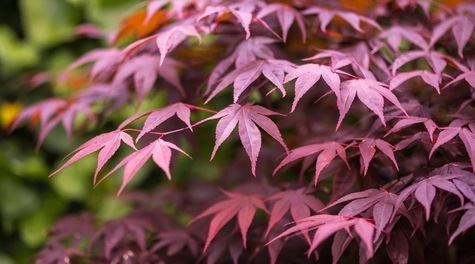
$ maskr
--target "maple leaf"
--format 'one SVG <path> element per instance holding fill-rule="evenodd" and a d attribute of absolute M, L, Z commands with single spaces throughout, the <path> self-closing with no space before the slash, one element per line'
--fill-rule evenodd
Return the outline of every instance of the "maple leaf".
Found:
<path fill-rule="evenodd" d="M 296 22 L 298 26 L 302 36 L 302 41 L 305 42 L 306 36 L 305 21 L 302 15 L 296 10 L 290 6 L 285 4 L 275 3 L 270 4 L 266 5 L 257 13 L 256 17 L 261 19 L 270 15 L 271 14 L 275 13 L 276 15 L 282 31 L 282 41 L 286 42 L 289 30 L 291 26 L 294 21 Z"/>
<path fill-rule="evenodd" d="M 239 135 L 246 152 L 250 159 L 251 163 L 251 168 L 253 175 L 256 175 L 256 165 L 261 146 L 261 134 L 258 128 L 258 125 L 260 127 L 276 140 L 288 152 L 287 146 L 285 144 L 278 128 L 273 121 L 266 116 L 273 115 L 280 115 L 277 113 L 269 110 L 261 106 L 250 103 L 246 103 L 245 105 L 233 104 L 222 110 L 216 114 L 204 120 L 204 122 L 210 120 L 219 119 L 216 129 L 216 142 L 211 156 L 211 160 L 213 159 L 219 147 L 235 128 L 237 124 L 239 128 Z"/>
<path fill-rule="evenodd" d="M 151 131 L 161 124 L 166 120 L 169 119 L 175 115 L 182 121 L 184 122 L 191 131 L 193 131 L 190 121 L 191 110 L 183 103 L 176 103 L 171 105 L 170 105 L 158 110 L 152 111 L 149 115 L 145 122 L 141 131 L 135 140 L 137 141 L 143 136 L 147 133 Z"/>
<path fill-rule="evenodd" d="M 284 81 L 285 83 L 297 78 L 295 85 L 295 97 L 292 105 L 291 112 L 294 111 L 298 102 L 305 93 L 322 77 L 323 79 L 335 94 L 337 98 L 337 103 L 340 103 L 340 78 L 338 74 L 333 71 L 330 67 L 324 65 L 314 64 L 306 64 L 297 67 L 289 72 L 286 76 Z"/>
<path fill-rule="evenodd" d="M 383 231 L 389 223 L 395 211 L 396 200 L 398 196 L 385 190 L 371 189 L 367 189 L 366 191 L 351 193 L 342 197 L 336 201 L 326 206 L 325 208 L 329 208 L 341 203 L 350 202 L 340 210 L 338 214 L 344 216 L 355 216 L 368 210 L 372 210 L 372 214 L 376 230 L 376 238 Z"/>
<path fill-rule="evenodd" d="M 93 117 L 90 107 L 94 100 L 94 98 L 89 98 L 78 96 L 77 98 L 69 100 L 52 98 L 32 105 L 24 109 L 14 120 L 10 127 L 11 130 L 15 129 L 21 122 L 29 118 L 32 125 L 35 126 L 39 121 L 40 131 L 38 137 L 37 149 L 40 147 L 46 138 L 47 134 L 57 125 L 61 123 L 69 139 L 71 137 L 74 121 L 77 114 L 81 112 L 85 114 L 88 118 L 92 119 Z"/>
<path fill-rule="evenodd" d="M 384 30 L 377 36 L 380 38 L 385 39 L 389 46 L 395 51 L 399 51 L 401 44 L 403 39 L 419 47 L 424 50 L 428 50 L 429 46 L 427 42 L 418 31 L 417 28 L 409 27 L 405 27 L 396 25 Z"/>
<path fill-rule="evenodd" d="M 268 46 L 268 44 L 274 43 L 278 40 L 272 38 L 264 37 L 252 37 L 245 40 L 240 43 L 229 56 L 224 59 L 217 64 L 212 71 L 208 79 L 207 86 L 205 94 L 209 94 L 211 91 L 213 86 L 217 84 L 220 79 L 224 79 L 223 75 L 228 71 L 234 63 L 236 69 L 241 68 L 259 59 L 266 60 L 274 59 L 274 55 L 272 51 Z M 232 83 L 231 81 L 228 85 Z"/>
<path fill-rule="evenodd" d="M 384 136 L 384 137 L 388 136 L 388 135 L 399 131 L 412 125 L 421 123 L 424 124 L 424 125 L 426 129 L 429 134 L 431 140 L 433 139 L 433 135 L 435 131 L 438 127 L 432 119 L 428 118 L 411 116 L 407 116 L 397 122 Z"/>
<path fill-rule="evenodd" d="M 120 65 L 114 78 L 113 83 L 123 83 L 128 77 L 133 76 L 134 84 L 138 97 L 138 102 L 140 103 L 153 86 L 157 78 L 157 74 L 173 86 L 183 96 L 186 94 L 180 80 L 177 70 L 179 64 L 175 61 L 169 58 L 165 59 L 163 64 L 159 67 L 160 61 L 160 57 L 151 55 L 139 55 L 141 56 L 136 56 L 126 61 Z"/>
<path fill-rule="evenodd" d="M 289 211 L 294 221 L 298 221 L 299 220 L 310 216 L 311 210 L 317 212 L 324 207 L 320 200 L 317 199 L 313 196 L 308 194 L 307 188 L 302 188 L 297 190 L 289 190 L 277 193 L 266 200 L 270 201 L 277 200 L 274 204 L 270 213 L 270 218 L 268 226 L 266 233 L 266 237 L 268 235 L 272 227 Z"/>
<path fill-rule="evenodd" d="M 113 220 L 105 223 L 104 227 L 92 237 L 90 244 L 92 246 L 99 244 L 101 237 L 104 242 L 104 255 L 106 259 L 110 259 L 113 251 L 120 243 L 130 239 L 144 252 L 146 251 L 146 232 L 154 229 L 150 219 L 131 215 L 124 219 L 118 220 Z"/>
<path fill-rule="evenodd" d="M 400 227 L 396 227 L 391 234 L 390 238 L 386 246 L 386 250 L 393 263 L 407 264 L 409 257 L 409 246 L 408 239 L 405 234 L 407 231 Z"/>
<path fill-rule="evenodd" d="M 212 240 L 223 227 L 227 223 L 235 216 L 237 216 L 238 223 L 242 237 L 243 246 L 246 248 L 247 237 L 247 233 L 257 208 L 267 212 L 268 211 L 264 203 L 260 197 L 256 195 L 248 195 L 232 192 L 222 190 L 224 194 L 228 197 L 228 199 L 217 203 L 208 208 L 202 213 L 194 218 L 192 222 L 204 217 L 215 214 L 210 223 L 207 239 L 204 246 L 203 253 L 207 250 Z"/>
<path fill-rule="evenodd" d="M 276 168 L 273 173 L 274 174 L 281 168 L 289 163 L 301 158 L 315 154 L 320 153 L 317 158 L 316 163 L 316 169 L 314 183 L 316 185 L 320 174 L 333 160 L 337 155 L 349 166 L 347 161 L 345 149 L 341 143 L 332 141 L 324 143 L 308 145 L 291 150 L 290 152 L 281 162 Z"/>
<path fill-rule="evenodd" d="M 469 122 L 467 121 L 456 119 L 450 123 L 448 127 L 442 127 L 440 132 L 429 154 L 429 158 L 433 157 L 432 156 L 439 147 L 445 144 L 457 136 L 461 139 L 464 145 L 472 164 L 472 168 L 475 172 L 475 135 L 473 131 L 473 127 L 469 126 L 470 127 L 461 127 Z"/>
<path fill-rule="evenodd" d="M 85 64 L 94 62 L 90 74 L 92 78 L 96 77 L 100 74 L 108 71 L 107 69 L 112 67 L 118 63 L 122 60 L 121 51 L 115 48 L 106 48 L 104 49 L 100 49 L 94 50 L 85 54 L 68 66 L 66 72 L 70 72 L 73 69 Z"/>
<path fill-rule="evenodd" d="M 463 194 L 456 185 L 453 180 L 461 177 L 461 175 L 441 174 L 443 175 L 433 175 L 409 186 L 402 191 L 400 193 L 396 201 L 395 208 L 398 209 L 403 206 L 404 201 L 412 194 L 413 194 L 416 200 L 424 207 L 425 211 L 425 217 L 427 221 L 430 216 L 431 209 L 431 205 L 433 202 L 436 193 L 436 189 L 443 190 L 457 196 L 459 199 L 461 204 L 463 204 L 464 198 Z"/>
<path fill-rule="evenodd" d="M 208 6 L 204 11 L 199 17 L 196 21 L 199 21 L 208 16 L 214 15 L 218 18 L 223 17 L 227 14 L 232 14 L 238 21 L 241 25 L 244 30 L 246 35 L 246 40 L 251 36 L 250 29 L 250 25 L 254 17 L 253 13 L 257 7 L 262 2 L 258 1 L 245 1 L 243 2 L 238 2 L 226 5 L 227 6 Z"/>
<path fill-rule="evenodd" d="M 137 172 L 145 163 L 152 156 L 153 161 L 163 170 L 169 180 L 171 180 L 170 167 L 171 157 L 172 153 L 171 148 L 182 153 L 189 157 L 190 157 L 187 153 L 174 144 L 163 140 L 159 139 L 149 143 L 147 146 L 138 150 L 124 158 L 118 165 L 103 178 L 103 180 L 120 168 L 125 166 L 124 173 L 123 177 L 122 184 L 118 192 L 119 195 Z"/>
<path fill-rule="evenodd" d="M 475 89 L 475 70 L 472 70 L 464 69 L 464 72 L 460 74 L 455 78 L 445 85 L 445 87 L 447 87 L 453 84 L 462 80 L 465 80 L 471 87 Z"/>
<path fill-rule="evenodd" d="M 358 146 L 361 155 L 363 166 L 364 164 L 364 170 L 363 175 L 366 175 L 369 167 L 369 164 L 373 158 L 376 152 L 376 148 L 382 152 L 388 157 L 389 157 L 397 169 L 400 170 L 394 156 L 393 150 L 393 146 L 387 142 L 383 140 L 379 139 L 365 138 Z"/>
<path fill-rule="evenodd" d="M 193 36 L 197 38 L 201 44 L 202 39 L 195 26 L 189 25 L 176 25 L 163 32 L 159 33 L 158 34 L 155 40 L 158 48 L 160 52 L 160 56 L 159 65 L 160 67 L 164 63 L 165 57 L 167 54 L 187 38 L 187 36 Z"/>
<path fill-rule="evenodd" d="M 383 114 L 384 98 L 388 100 L 402 111 L 406 116 L 407 114 L 395 95 L 390 90 L 386 88 L 386 85 L 375 80 L 367 79 L 356 79 L 343 82 L 340 87 L 340 97 L 341 101 L 339 105 L 340 116 L 336 128 L 338 129 L 349 109 L 356 95 L 370 110 L 376 114 L 385 126 L 384 112 Z"/>
<path fill-rule="evenodd" d="M 391 79 L 389 86 L 390 90 L 393 90 L 397 88 L 403 83 L 410 79 L 417 77 L 421 77 L 424 82 L 429 85 L 435 88 L 436 92 L 440 94 L 440 90 L 439 86 L 441 82 L 441 80 L 440 75 L 435 74 L 425 70 L 416 70 L 414 71 L 406 72 L 397 74 L 395 77 Z"/>
<path fill-rule="evenodd" d="M 292 68 L 293 64 L 284 60 L 278 60 L 270 59 L 268 60 L 255 60 L 244 66 L 236 69 L 232 71 L 222 78 L 216 87 L 211 92 L 205 103 L 207 103 L 220 92 L 233 83 L 234 84 L 233 97 L 233 102 L 235 103 L 239 100 L 239 96 L 262 74 L 273 84 L 279 89 L 284 96 L 287 94 L 283 86 L 284 82 L 284 76 L 285 72 Z"/>
<path fill-rule="evenodd" d="M 462 54 L 463 49 L 469 40 L 472 36 L 475 26 L 471 19 L 467 16 L 459 15 L 460 16 L 455 16 L 447 19 L 438 24 L 434 29 L 431 36 L 430 42 L 430 46 L 432 46 L 450 29 L 452 29 L 452 33 L 454 36 L 458 49 L 458 53 L 460 57 L 463 57 L 463 52 Z"/>
<path fill-rule="evenodd" d="M 417 6 L 418 6 L 423 10 L 427 17 L 428 15 L 429 17 L 429 10 L 431 6 L 431 1 L 427 0 L 395 0 L 397 1 L 393 1 L 402 9 L 405 9 L 409 7 L 413 8 L 413 9 Z"/>
<path fill-rule="evenodd" d="M 473 203 L 471 203 L 459 209 L 466 209 L 465 213 L 464 213 L 460 219 L 459 224 L 456 229 L 451 236 L 449 240 L 449 245 L 452 244 L 453 240 L 458 236 L 467 230 L 475 225 L 475 207 Z"/>
<path fill-rule="evenodd" d="M 199 247 L 198 243 L 189 233 L 184 230 L 177 229 L 179 230 L 173 230 L 160 232 L 157 236 L 158 242 L 154 244 L 150 252 L 154 252 L 158 251 L 163 248 L 167 247 L 167 255 L 170 256 L 174 255 L 178 253 L 185 248 L 188 248 L 193 255 L 196 256 L 198 255 Z"/>
<path fill-rule="evenodd" d="M 341 230 L 343 230 L 349 233 L 352 226 L 354 231 L 364 244 L 366 249 L 365 254 L 368 259 L 374 254 L 373 241 L 375 226 L 366 219 L 362 218 L 330 215 L 324 214 L 320 214 L 301 219 L 296 221 L 296 225 L 288 229 L 268 243 L 271 243 L 280 238 L 308 230 L 317 230 L 315 233 L 307 254 L 308 258 L 314 250 L 327 238 Z"/>
<path fill-rule="evenodd" d="M 327 32 L 327 27 L 331 20 L 337 16 L 345 21 L 349 24 L 356 30 L 363 33 L 363 29 L 361 27 L 362 22 L 363 22 L 374 27 L 374 28 L 381 29 L 381 28 L 377 22 L 367 17 L 359 15 L 355 13 L 346 11 L 332 10 L 324 8 L 318 7 L 313 6 L 303 11 L 303 15 L 318 15 L 318 19 L 320 23 L 320 28 L 323 32 Z"/>
<path fill-rule="evenodd" d="M 10 126 L 10 129 L 13 130 L 22 122 L 28 118 L 35 124 L 39 122 L 40 127 L 45 127 L 48 122 L 55 114 L 59 112 L 67 106 L 67 102 L 63 99 L 51 98 L 35 104 L 29 106 L 21 111 L 17 116 Z"/>
<path fill-rule="evenodd" d="M 424 58 L 437 76 L 441 76 L 442 72 L 445 68 L 447 64 L 445 60 L 446 56 L 440 52 L 434 51 L 422 51 L 419 50 L 415 51 L 411 51 L 407 52 L 395 59 L 392 65 L 392 74 L 395 75 L 397 70 L 404 65 L 409 62 L 417 59 Z M 427 83 L 433 83 L 434 78 L 427 74 L 423 80 Z"/>
<path fill-rule="evenodd" d="M 90 154 L 99 150 L 98 160 L 93 182 L 96 183 L 96 179 L 99 172 L 103 167 L 108 160 L 113 156 L 120 146 L 121 142 L 125 143 L 134 149 L 136 149 L 131 136 L 124 132 L 120 130 L 116 130 L 114 131 L 99 135 L 89 140 L 83 144 L 73 151 L 70 155 L 75 154 L 67 161 L 57 170 L 50 174 L 50 177 L 67 167 L 74 163 L 80 159 Z"/>

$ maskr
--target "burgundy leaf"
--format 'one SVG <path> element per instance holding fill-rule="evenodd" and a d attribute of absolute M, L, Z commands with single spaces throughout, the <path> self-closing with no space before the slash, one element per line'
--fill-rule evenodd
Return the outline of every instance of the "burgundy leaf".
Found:
<path fill-rule="evenodd" d="M 343 230 L 336 232 L 333 241 L 331 249 L 332 251 L 332 264 L 336 264 L 341 257 L 353 238 L 346 232 L 346 231 Z"/>
<path fill-rule="evenodd" d="M 247 233 L 257 208 L 267 212 L 267 209 L 262 200 L 257 195 L 246 195 L 238 193 L 223 191 L 228 198 L 229 199 L 214 204 L 202 213 L 194 218 L 193 222 L 201 218 L 211 215 L 215 215 L 211 221 L 206 242 L 204 247 L 203 252 L 207 250 L 212 240 L 221 229 L 227 223 L 235 216 L 237 216 L 238 223 L 242 236 L 242 240 L 244 247 L 246 247 Z"/>
<path fill-rule="evenodd" d="M 313 196 L 306 193 L 305 189 L 300 189 L 296 190 L 290 190 L 282 192 L 275 194 L 266 200 L 277 200 L 274 204 L 270 214 L 270 218 L 268 226 L 266 233 L 266 237 L 271 229 L 286 213 L 290 211 L 292 218 L 296 221 L 310 216 L 311 210 L 317 212 L 324 207 L 322 203 L 317 199 Z"/>
<path fill-rule="evenodd" d="M 398 264 L 406 264 L 408 263 L 409 255 L 409 245 L 406 237 L 404 234 L 403 230 L 400 229 L 396 231 L 391 233 L 391 237 L 386 247 L 386 250 L 393 263 Z"/>
<path fill-rule="evenodd" d="M 169 256 L 175 255 L 180 251 L 187 247 L 194 256 L 197 256 L 199 248 L 198 242 L 185 231 L 183 230 L 173 230 L 169 231 L 160 232 L 157 237 L 159 240 L 153 247 L 150 251 L 153 252 L 157 251 L 163 248 L 168 247 L 167 254 Z"/>

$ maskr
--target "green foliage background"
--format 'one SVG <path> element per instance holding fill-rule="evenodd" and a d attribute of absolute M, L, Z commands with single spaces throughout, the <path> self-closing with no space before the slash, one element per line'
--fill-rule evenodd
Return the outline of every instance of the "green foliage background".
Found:
<path fill-rule="evenodd" d="M 68 88 L 53 83 L 32 89 L 27 84 L 33 73 L 44 72 L 53 79 L 71 62 L 86 51 L 96 47 L 105 46 L 101 41 L 77 37 L 75 33 L 76 26 L 83 23 L 93 23 L 105 29 L 117 28 L 120 19 L 136 6 L 139 0 L 0 0 L 0 186 L 0 264 L 21 263 L 32 263 L 35 252 L 46 241 L 48 229 L 58 218 L 66 214 L 87 210 L 93 213 L 100 220 L 115 218 L 124 215 L 130 209 L 115 196 L 120 179 L 116 177 L 106 181 L 93 190 L 91 178 L 95 168 L 95 156 L 90 156 L 51 178 L 47 177 L 60 163 L 62 158 L 77 145 L 91 137 L 86 131 L 68 141 L 61 129 L 55 129 L 40 149 L 35 153 L 36 135 L 35 131 L 24 127 L 9 135 L 6 125 L 19 109 L 48 96 L 63 95 L 69 93 Z M 117 125 L 112 121 L 102 127 L 104 131 Z M 128 116 L 134 109 L 125 109 L 119 115 Z M 147 173 L 146 169 L 140 173 Z"/>

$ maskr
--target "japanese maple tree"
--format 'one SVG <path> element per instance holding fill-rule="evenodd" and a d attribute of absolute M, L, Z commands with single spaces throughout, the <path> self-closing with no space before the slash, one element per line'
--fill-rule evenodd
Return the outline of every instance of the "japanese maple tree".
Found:
<path fill-rule="evenodd" d="M 145 100 L 159 93 L 166 97 L 153 109 L 130 116 L 112 131 L 97 135 L 75 149 L 53 175 L 86 156 L 97 152 L 97 169 L 91 178 L 95 185 L 111 177 L 122 177 L 115 172 L 123 169 L 122 180 L 118 193 L 136 207 L 127 217 L 96 225 L 88 214 L 66 218 L 51 229 L 51 239 L 38 254 L 36 263 L 47 264 L 76 260 L 97 263 L 311 263 L 317 260 L 336 263 L 343 259 L 350 262 L 437 263 L 470 263 L 475 261 L 474 251 L 467 247 L 474 238 L 475 212 L 475 4 L 463 3 L 451 8 L 438 1 L 420 0 L 373 1 L 362 9 L 342 1 L 273 0 L 237 1 L 215 0 L 149 0 L 135 8 L 131 16 L 141 15 L 139 20 L 126 20 L 114 34 L 107 34 L 110 47 L 87 53 L 70 66 L 61 78 L 78 71 L 89 75 L 88 84 L 69 98 L 50 98 L 29 107 L 18 116 L 12 127 L 28 122 L 39 127 L 39 146 L 55 126 L 62 125 L 68 135 L 81 132 L 87 124 L 104 122 L 124 105 L 131 104 L 138 109 Z M 146 162 L 158 167 L 149 177 L 165 177 L 169 182 L 160 183 L 157 190 L 145 194 L 128 186 Z M 127 156 L 119 156 L 119 149 L 130 152 Z"/>

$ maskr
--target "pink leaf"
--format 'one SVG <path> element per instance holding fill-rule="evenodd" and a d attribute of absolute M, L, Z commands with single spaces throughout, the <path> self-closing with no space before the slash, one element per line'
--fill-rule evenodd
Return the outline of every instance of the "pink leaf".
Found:
<path fill-rule="evenodd" d="M 250 103 L 245 104 L 245 105 L 233 104 L 222 110 L 216 114 L 204 120 L 220 119 L 217 125 L 216 132 L 216 142 L 211 157 L 213 159 L 218 148 L 231 133 L 239 123 L 239 134 L 243 145 L 250 159 L 253 176 L 256 172 L 256 165 L 261 145 L 261 135 L 257 127 L 258 126 L 265 130 L 270 135 L 282 145 L 288 153 L 288 150 L 277 127 L 267 116 L 270 115 L 276 115 L 277 113 L 257 105 L 253 105 Z"/>
<path fill-rule="evenodd" d="M 369 164 L 376 152 L 376 147 L 373 140 L 369 139 L 371 140 L 364 140 L 358 145 L 361 155 L 363 161 L 364 169 L 363 175 L 366 175 L 367 172 L 369 167 Z"/>
<path fill-rule="evenodd" d="M 241 71 L 236 77 L 234 81 L 234 102 L 236 103 L 238 100 L 241 93 L 253 82 L 260 76 L 264 62 L 265 61 L 261 61 L 261 62 L 251 64 L 250 67 L 246 67 L 246 70 Z"/>
<path fill-rule="evenodd" d="M 435 196 L 435 191 L 436 191 L 435 187 L 430 184 L 427 183 L 427 181 L 422 181 L 418 188 L 416 189 L 415 194 L 416 199 L 424 206 L 426 213 L 426 220 L 428 220 L 430 216 L 430 210 L 432 202 Z"/>
<path fill-rule="evenodd" d="M 165 121 L 169 119 L 176 114 L 180 120 L 184 122 L 190 130 L 193 130 L 190 121 L 191 110 L 188 107 L 181 103 L 177 103 L 170 105 L 161 109 L 153 111 L 148 117 L 145 122 L 141 131 L 135 140 L 137 141 L 146 134 L 154 129 Z"/>
<path fill-rule="evenodd" d="M 296 78 L 295 87 L 295 97 L 292 106 L 291 112 L 293 112 L 298 102 L 302 97 L 322 76 L 324 81 L 328 84 L 337 97 L 337 104 L 339 104 L 340 90 L 340 79 L 339 75 L 335 73 L 327 66 L 315 64 L 306 64 L 298 67 L 289 72 L 289 73 L 285 78 L 284 82 L 288 82 Z"/>
<path fill-rule="evenodd" d="M 363 219 L 358 219 L 355 224 L 354 227 L 356 232 L 363 242 L 365 246 L 366 250 L 366 256 L 368 259 L 372 257 L 374 253 L 373 245 L 374 225 Z"/>
<path fill-rule="evenodd" d="M 150 157 L 151 157 L 158 166 L 163 170 L 166 175 L 168 179 L 171 179 L 170 169 L 171 153 L 171 149 L 176 150 L 188 156 L 189 155 L 175 145 L 161 139 L 152 142 L 145 147 L 133 153 L 126 157 L 111 171 L 103 178 L 107 177 L 120 168 L 125 166 L 122 184 L 118 192 L 120 194 L 125 187 Z"/>
<path fill-rule="evenodd" d="M 160 58 L 159 65 L 161 66 L 163 63 L 167 54 L 168 53 L 186 39 L 187 36 L 193 36 L 197 38 L 201 42 L 201 37 L 195 27 L 190 25 L 179 25 L 181 26 L 176 26 L 164 32 L 158 34 L 156 38 L 156 43 L 158 48 L 160 52 Z"/>
<path fill-rule="evenodd" d="M 433 155 L 436 150 L 442 145 L 446 143 L 452 139 L 459 134 L 460 131 L 462 130 L 461 127 L 447 127 L 441 132 L 440 132 L 434 145 L 430 153 L 429 154 L 429 158 Z"/>
<path fill-rule="evenodd" d="M 348 111 L 354 99 L 355 95 L 372 111 L 378 116 L 385 126 L 384 114 L 383 112 L 384 102 L 383 97 L 391 102 L 407 115 L 407 113 L 392 92 L 387 89 L 384 84 L 370 79 L 357 79 L 343 82 L 341 85 L 341 101 L 339 109 L 340 113 L 340 117 L 337 125 L 337 129 Z"/>
<path fill-rule="evenodd" d="M 470 158 L 472 166 L 472 171 L 475 171 L 475 136 L 469 129 L 465 128 L 463 128 L 459 134 L 458 134 L 461 139 Z"/>
<path fill-rule="evenodd" d="M 303 16 L 296 10 L 288 5 L 277 3 L 273 3 L 264 6 L 259 12 L 256 16 L 261 19 L 273 13 L 276 13 L 278 21 L 282 31 L 282 38 L 285 43 L 286 41 L 288 32 L 293 22 L 296 21 L 297 24 L 302 35 L 302 41 L 304 42 L 306 38 L 306 34 L 305 23 Z"/>
<path fill-rule="evenodd" d="M 300 158 L 312 155 L 321 152 L 317 159 L 316 164 L 316 172 L 314 182 L 317 183 L 319 175 L 324 168 L 326 168 L 337 155 L 347 164 L 346 152 L 339 142 L 329 142 L 321 144 L 314 144 L 301 147 L 295 149 L 290 152 L 288 156 L 284 158 L 281 162 L 276 168 L 273 173 L 274 174 L 281 168 L 286 165 Z"/>
<path fill-rule="evenodd" d="M 455 238 L 470 228 L 475 225 L 475 207 L 472 206 L 472 207 L 467 210 L 461 218 L 459 224 L 457 228 L 452 235 L 449 240 L 449 244 L 451 244 Z"/>
<path fill-rule="evenodd" d="M 95 184 L 97 175 L 106 163 L 118 149 L 122 140 L 128 145 L 135 149 L 132 138 L 124 132 L 119 130 L 99 135 L 91 139 L 73 151 L 74 155 L 64 164 L 60 168 L 53 172 L 50 176 L 52 176 L 67 167 L 84 157 L 100 149 L 101 149 L 98 156 L 98 163 L 95 171 L 94 178 L 94 182 Z"/>

